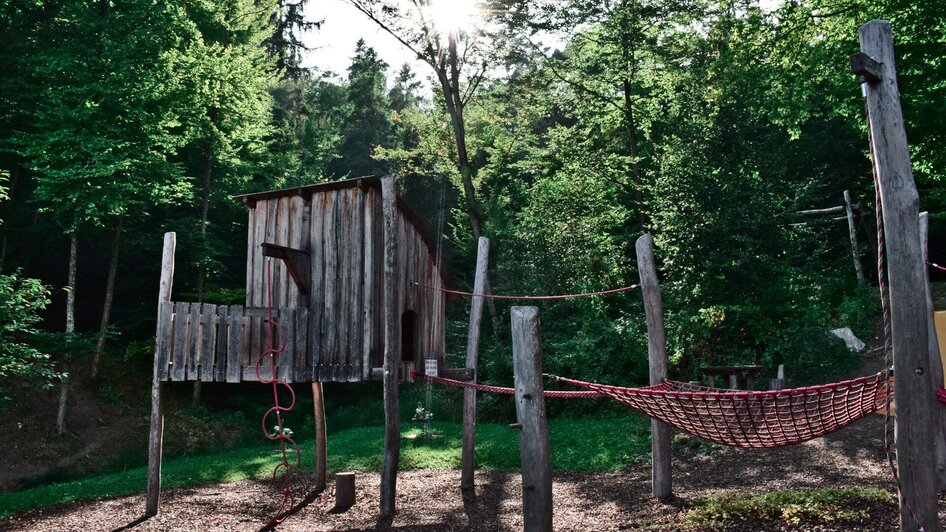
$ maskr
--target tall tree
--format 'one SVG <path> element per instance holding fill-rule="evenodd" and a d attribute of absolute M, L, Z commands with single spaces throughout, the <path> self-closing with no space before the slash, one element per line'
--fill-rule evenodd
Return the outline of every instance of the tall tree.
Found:
<path fill-rule="evenodd" d="M 482 234 L 482 217 L 474 184 L 476 169 L 469 155 L 464 109 L 487 75 L 490 63 L 498 56 L 497 49 L 505 44 L 503 40 L 487 39 L 482 20 L 469 1 L 453 2 L 438 0 L 430 2 L 394 0 L 347 0 L 356 8 L 394 37 L 404 46 L 431 67 L 436 77 L 443 103 L 448 111 L 456 148 L 456 164 L 461 180 L 469 223 L 475 240 Z M 476 27 L 478 17 L 481 27 Z"/>
<path fill-rule="evenodd" d="M 373 158 L 375 149 L 390 140 L 392 130 L 386 90 L 386 75 L 387 63 L 380 59 L 374 49 L 366 45 L 362 38 L 357 42 L 351 65 L 348 67 L 347 106 L 348 113 L 342 133 L 343 137 L 340 147 L 340 156 L 330 168 L 331 173 L 338 177 L 348 174 L 353 176 L 376 175 L 384 174 L 386 170 L 383 163 Z"/>
<path fill-rule="evenodd" d="M 188 112 L 190 101 L 181 91 L 179 60 L 182 46 L 193 41 L 193 26 L 186 20 L 182 6 L 173 5 L 155 6 L 145 1 L 124 2 L 119 6 L 77 0 L 60 4 L 59 16 L 50 22 L 49 42 L 29 60 L 32 74 L 42 80 L 42 94 L 28 130 L 16 136 L 20 154 L 37 174 L 36 198 L 42 208 L 54 214 L 70 237 L 70 289 L 67 310 L 67 330 L 74 327 L 74 296 L 79 229 L 85 227 L 109 227 L 114 233 L 111 250 L 112 263 L 118 258 L 122 221 L 128 216 L 145 216 L 156 203 L 180 201 L 188 194 L 181 167 L 171 159 L 188 139 L 182 117 Z M 69 380 L 62 379 L 58 431 L 63 432 Z M 110 301 L 115 282 L 115 269 L 111 269 L 106 288 L 106 301 Z"/>

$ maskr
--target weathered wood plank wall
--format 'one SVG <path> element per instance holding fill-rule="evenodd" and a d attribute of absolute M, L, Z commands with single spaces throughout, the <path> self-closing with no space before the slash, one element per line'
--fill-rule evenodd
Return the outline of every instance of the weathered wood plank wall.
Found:
<path fill-rule="evenodd" d="M 379 188 L 376 183 L 367 180 L 350 186 L 321 190 L 304 195 L 290 191 L 281 196 L 254 200 L 248 214 L 247 290 L 246 307 L 264 308 L 269 304 L 266 283 L 266 263 L 271 260 L 274 308 L 307 308 L 305 323 L 293 322 L 292 338 L 295 345 L 306 344 L 309 350 L 304 358 L 292 360 L 294 381 L 359 381 L 369 379 L 371 367 L 381 367 L 383 352 L 383 317 L 380 309 L 383 291 L 383 222 Z M 400 244 L 397 259 L 399 278 L 397 292 L 398 318 L 408 311 L 416 312 L 414 362 L 419 365 L 424 358 L 442 358 L 444 350 L 444 297 L 440 291 L 416 287 L 415 283 L 438 288 L 443 286 L 442 276 L 435 261 L 435 254 L 410 216 L 398 206 L 397 234 Z M 300 293 L 282 261 L 264 258 L 261 245 L 265 242 L 309 252 L 308 295 Z M 247 316 L 240 366 L 252 366 L 267 343 L 265 317 Z"/>

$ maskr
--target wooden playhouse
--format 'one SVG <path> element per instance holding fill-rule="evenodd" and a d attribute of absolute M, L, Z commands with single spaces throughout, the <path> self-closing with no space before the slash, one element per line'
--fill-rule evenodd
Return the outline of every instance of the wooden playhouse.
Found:
<path fill-rule="evenodd" d="M 271 306 L 277 329 L 276 345 L 285 344 L 285 350 L 278 358 L 277 373 L 284 382 L 361 381 L 380 377 L 383 351 L 383 246 L 380 178 L 371 177 L 237 196 L 248 208 L 246 305 L 220 305 L 166 301 L 159 303 L 155 370 L 161 381 L 243 382 L 257 380 L 256 361 L 267 346 L 266 321 L 270 304 L 267 274 L 272 278 Z M 396 260 L 396 294 L 401 336 L 401 375 L 405 377 L 425 359 L 444 359 L 444 281 L 433 240 L 414 212 L 398 198 L 396 213 L 398 249 Z M 263 378 L 267 378 L 268 365 L 263 364 Z"/>

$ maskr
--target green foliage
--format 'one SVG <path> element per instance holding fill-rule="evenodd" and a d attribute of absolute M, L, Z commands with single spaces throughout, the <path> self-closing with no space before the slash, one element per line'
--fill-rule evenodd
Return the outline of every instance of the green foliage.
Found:
<path fill-rule="evenodd" d="M 49 291 L 39 280 L 22 277 L 19 271 L 8 275 L 0 275 L 0 399 L 9 399 L 8 394 L 15 388 L 50 388 L 57 377 L 50 356 L 36 347 L 38 330 L 34 327 L 41 321 L 39 314 L 48 304 Z"/>
<path fill-rule="evenodd" d="M 893 498 L 886 491 L 870 488 L 845 488 L 810 491 L 781 491 L 765 494 L 754 494 L 744 493 L 720 496 L 697 502 L 694 507 L 686 511 L 679 520 L 673 524 L 673 530 L 726 530 L 750 522 L 755 527 L 763 524 L 802 527 L 818 524 L 841 525 L 868 525 L 881 510 L 887 512 L 895 510 Z"/>

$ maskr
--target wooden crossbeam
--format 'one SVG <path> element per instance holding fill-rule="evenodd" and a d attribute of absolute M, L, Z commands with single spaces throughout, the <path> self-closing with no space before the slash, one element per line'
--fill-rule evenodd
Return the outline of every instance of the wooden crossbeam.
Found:
<path fill-rule="evenodd" d="M 851 71 L 864 81 L 870 84 L 877 84 L 882 78 L 882 72 L 883 68 L 882 64 L 877 61 L 864 52 L 858 52 L 851 55 Z"/>
<path fill-rule="evenodd" d="M 308 294 L 308 289 L 302 274 L 309 271 L 309 253 L 306 251 L 269 243 L 262 243 L 263 256 L 281 259 L 283 260 L 291 277 L 298 287 L 300 294 Z"/>

